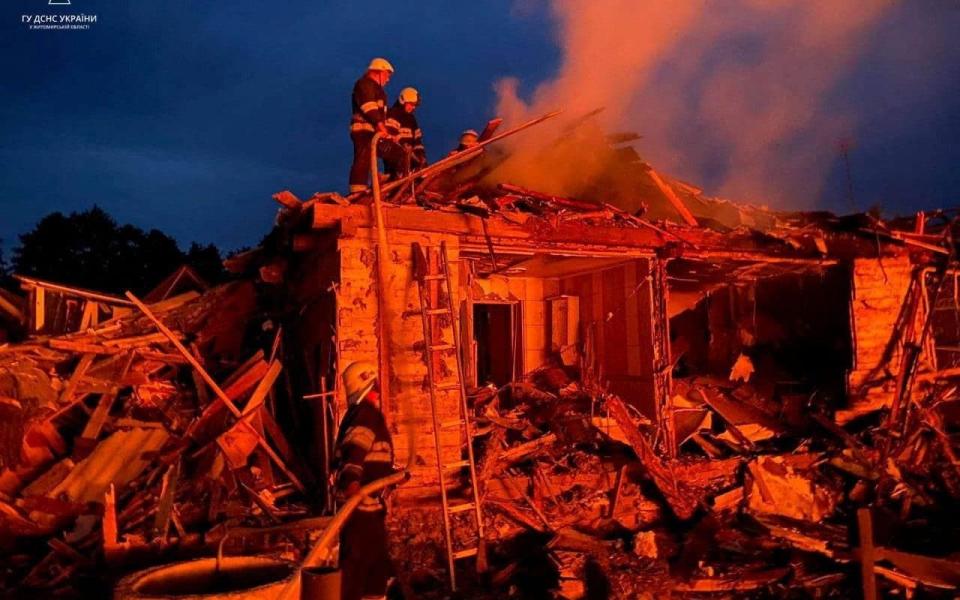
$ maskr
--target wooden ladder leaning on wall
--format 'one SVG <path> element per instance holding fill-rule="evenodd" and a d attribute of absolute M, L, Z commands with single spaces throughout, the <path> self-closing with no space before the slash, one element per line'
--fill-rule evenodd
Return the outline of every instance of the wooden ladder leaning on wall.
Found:
<path fill-rule="evenodd" d="M 436 248 L 424 248 L 418 243 L 413 243 L 414 273 L 418 286 L 423 327 L 429 391 L 443 516 L 443 521 L 451 589 L 456 592 L 456 560 L 477 556 L 477 571 L 485 570 L 485 558 L 482 516 L 472 441 L 474 436 L 468 405 L 458 322 L 451 292 L 452 288 L 445 242 L 441 242 L 438 255 Z M 475 535 L 475 543 L 455 550 L 451 527 L 451 514 L 471 513 Z M 456 391 L 459 396 L 458 419 L 441 423 L 437 408 L 437 397 L 446 391 Z M 461 444 L 461 459 L 445 464 L 442 455 L 441 430 L 458 430 Z M 465 501 L 452 503 L 446 481 L 449 476 L 456 473 L 465 475 L 470 497 Z M 445 377 L 438 368 L 441 356 L 452 351 L 456 358 L 456 371 Z"/>

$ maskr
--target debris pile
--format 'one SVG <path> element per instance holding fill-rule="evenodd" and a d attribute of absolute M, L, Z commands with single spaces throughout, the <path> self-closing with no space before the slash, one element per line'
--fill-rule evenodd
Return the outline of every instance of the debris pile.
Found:
<path fill-rule="evenodd" d="M 31 589 L 47 594 L 101 595 L 105 580 L 126 570 L 197 555 L 212 555 L 227 534 L 239 527 L 271 525 L 304 517 L 310 512 L 303 495 L 303 468 L 274 418 L 275 384 L 281 372 L 276 345 L 253 351 L 245 323 L 255 323 L 256 299 L 252 284 L 237 281 L 202 294 L 188 292 L 127 313 L 83 331 L 64 335 L 33 337 L 20 344 L 0 346 L 0 551 L 4 557 L 0 577 L 0 591 L 4 596 Z M 231 536 L 227 552 L 299 550 L 307 527 L 283 535 Z"/>
<path fill-rule="evenodd" d="M 960 500 L 959 471 L 950 423 L 956 401 L 943 402 L 944 388 L 918 403 L 911 422 L 897 425 L 879 419 L 843 427 L 812 406 L 803 421 L 788 421 L 783 413 L 752 406 L 732 384 L 719 387 L 697 382 L 686 386 L 688 422 L 686 437 L 675 460 L 664 457 L 662 431 L 621 399 L 575 377 L 558 367 L 549 367 L 497 390 L 489 387 L 473 390 L 478 468 L 486 524 L 489 567 L 484 593 L 503 597 L 541 597 L 546 589 L 558 598 L 610 597 L 615 598 L 695 597 L 720 592 L 727 597 L 783 596 L 858 597 L 863 589 L 862 572 L 873 573 L 875 589 L 912 594 L 921 589 L 931 597 L 953 597 L 960 580 L 960 561 L 953 558 L 959 522 L 950 507 Z M 418 542 L 440 544 L 436 519 L 405 528 L 432 530 L 435 538 Z M 419 567 L 418 577 L 427 578 L 421 552 Z M 417 541 L 407 536 L 404 549 Z"/>
<path fill-rule="evenodd" d="M 27 302 L 0 304 L 0 308 L 34 336 L 0 349 L 0 593 L 99 594 L 122 571 L 218 552 L 302 556 L 310 534 L 325 525 L 334 506 L 326 487 L 340 395 L 325 386 L 352 360 L 378 362 L 382 408 L 395 441 L 403 443 L 418 490 L 393 495 L 389 519 L 399 583 L 407 598 L 446 598 L 456 578 L 467 598 L 876 597 L 881 593 L 953 598 L 960 586 L 960 520 L 952 509 L 960 499 L 958 361 L 960 279 L 951 216 L 941 224 L 918 217 L 909 232 L 868 215 L 786 214 L 721 201 L 657 172 L 613 139 L 614 168 L 570 197 L 537 191 L 491 176 L 507 157 L 485 147 L 495 138 L 379 188 L 379 198 L 318 194 L 304 202 L 288 191 L 273 196 L 283 206 L 277 226 L 260 247 L 227 260 L 231 273 L 251 277 L 203 292 L 176 293 L 188 278 L 183 272 L 168 279 L 150 304 L 33 281 Z M 308 400 L 322 399 L 322 423 L 303 423 Z M 282 325 L 264 317 L 261 300 L 274 306 Z M 627 204 L 606 189 L 639 192 Z M 432 451 L 421 439 L 431 429 Z"/>

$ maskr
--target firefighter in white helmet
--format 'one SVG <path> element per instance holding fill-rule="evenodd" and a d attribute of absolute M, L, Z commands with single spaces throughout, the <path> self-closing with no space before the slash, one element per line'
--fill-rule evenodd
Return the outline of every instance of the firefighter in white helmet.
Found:
<path fill-rule="evenodd" d="M 479 145 L 479 135 L 474 129 L 467 129 L 461 133 L 458 142 L 458 146 L 447 154 L 447 156 L 451 156 L 470 148 Z"/>
<path fill-rule="evenodd" d="M 422 132 L 414 113 L 421 103 L 421 96 L 418 90 L 412 87 L 405 87 L 400 93 L 397 100 L 387 113 L 386 126 L 389 132 L 405 152 L 404 160 L 400 164 L 392 163 L 385 161 L 385 171 L 394 177 L 399 177 L 407 174 L 412 170 L 420 169 L 426 165 L 426 156 Z"/>
<path fill-rule="evenodd" d="M 457 151 L 461 151 L 479 144 L 479 135 L 474 129 L 467 129 L 461 133 L 459 140 Z"/>
<path fill-rule="evenodd" d="M 349 176 L 349 192 L 353 193 L 365 191 L 370 174 L 371 162 L 371 142 L 374 134 L 379 132 L 386 138 L 382 144 L 378 144 L 378 154 L 384 158 L 401 156 L 401 150 L 398 145 L 389 141 L 389 135 L 386 128 L 387 96 L 384 89 L 395 69 L 385 58 L 374 58 L 369 64 L 365 73 L 355 83 L 352 94 L 352 114 L 350 128 L 351 139 L 354 147 L 354 155 Z"/>
<path fill-rule="evenodd" d="M 334 453 L 334 467 L 337 474 L 336 485 L 338 495 L 344 499 L 356 494 L 361 486 L 393 474 L 394 447 L 385 418 L 378 405 L 379 397 L 377 370 L 372 363 L 359 361 L 349 364 L 342 374 L 343 385 L 349 407 L 340 425 Z M 386 505 L 380 494 L 364 498 L 345 524 L 340 535 L 341 599 L 346 600 L 385 598 L 388 579 L 393 574 L 388 551 L 385 523 Z"/>

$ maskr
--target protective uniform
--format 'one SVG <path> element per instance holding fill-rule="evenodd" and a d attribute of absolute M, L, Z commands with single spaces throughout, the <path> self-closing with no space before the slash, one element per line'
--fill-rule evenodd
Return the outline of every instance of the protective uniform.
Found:
<path fill-rule="evenodd" d="M 409 169 L 403 169 L 404 165 L 388 164 L 385 170 L 393 175 L 405 175 L 406 171 L 419 169 L 426 165 L 426 156 L 423 141 L 422 131 L 414 114 L 406 110 L 402 101 L 398 99 L 387 113 L 386 126 L 389 133 L 396 138 L 397 142 L 409 157 Z"/>
<path fill-rule="evenodd" d="M 393 473 L 394 450 L 390 433 L 383 414 L 372 401 L 364 401 L 376 383 L 376 368 L 368 363 L 358 362 L 350 365 L 343 373 L 344 385 L 350 405 L 342 421 L 337 438 L 334 455 L 338 492 L 343 494 Z M 386 508 L 382 496 L 364 498 L 348 520 L 340 534 L 340 565 L 342 573 L 342 600 L 385 597 L 387 582 L 392 572 L 388 550 L 385 524 Z"/>
<path fill-rule="evenodd" d="M 354 148 L 354 154 L 349 176 L 350 193 L 366 190 L 371 166 L 371 140 L 378 127 L 385 122 L 387 109 L 387 96 L 382 86 L 367 74 L 372 70 L 393 72 L 393 67 L 383 59 L 373 59 L 367 71 L 354 85 L 351 100 L 352 116 L 350 126 L 350 133 Z M 386 142 L 378 144 L 378 154 L 387 160 L 391 157 L 397 159 L 402 156 L 400 148 L 395 144 Z"/>

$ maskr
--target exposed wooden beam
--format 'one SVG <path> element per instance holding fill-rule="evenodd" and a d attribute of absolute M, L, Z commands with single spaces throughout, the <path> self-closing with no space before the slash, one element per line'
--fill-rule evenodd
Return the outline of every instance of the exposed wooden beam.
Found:
<path fill-rule="evenodd" d="M 175 334 L 160 321 L 147 306 L 142 303 L 132 292 L 127 291 L 126 296 L 162 332 L 187 361 L 200 375 L 210 388 L 238 420 L 242 416 L 242 412 L 238 408 L 197 360 L 183 345 Z M 303 491 L 304 487 L 302 483 L 283 461 L 260 433 L 256 432 L 258 444 L 263 450 L 293 484 L 298 490 Z"/>

